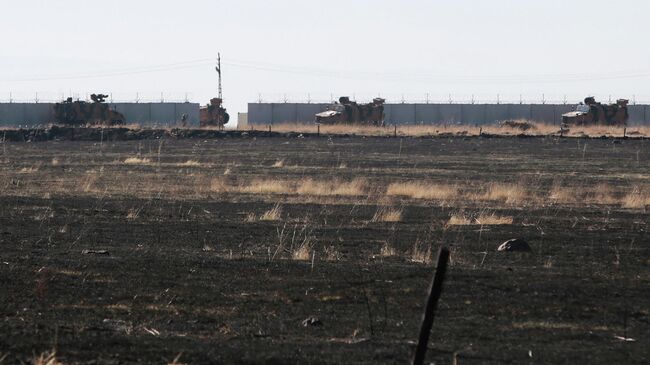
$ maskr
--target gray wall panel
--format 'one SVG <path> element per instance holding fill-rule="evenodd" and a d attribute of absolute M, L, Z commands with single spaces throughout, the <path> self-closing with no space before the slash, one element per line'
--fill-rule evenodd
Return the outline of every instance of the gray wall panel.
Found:
<path fill-rule="evenodd" d="M 272 105 L 272 109 L 271 124 L 292 123 L 297 122 L 297 104 L 293 103 L 279 103 Z"/>
<path fill-rule="evenodd" d="M 150 122 L 158 124 L 172 124 L 179 121 L 175 119 L 175 108 L 173 104 L 161 103 L 151 103 L 151 120 Z"/>
<path fill-rule="evenodd" d="M 315 114 L 316 114 L 327 109 L 328 104 L 297 104 L 296 117 L 296 121 L 302 123 L 309 123 L 315 121 Z"/>
<path fill-rule="evenodd" d="M 248 103 L 248 124 L 268 124 L 272 122 L 272 104 L 268 103 Z"/>
<path fill-rule="evenodd" d="M 648 125 L 646 118 L 646 114 L 647 106 L 643 105 L 630 105 L 628 108 L 628 112 L 630 117 L 629 122 L 630 125 Z"/>
<path fill-rule="evenodd" d="M 508 104 L 509 117 L 506 119 L 512 120 L 516 120 L 520 119 L 525 120 L 530 120 L 532 117 L 532 105 L 528 104 Z"/>
<path fill-rule="evenodd" d="M 550 124 L 558 124 L 557 117 L 556 109 L 554 105 L 540 104 L 535 105 L 531 105 L 532 109 L 531 116 L 532 121 L 549 123 Z"/>
<path fill-rule="evenodd" d="M 410 124 L 415 123 L 416 117 L 415 104 L 393 104 L 391 110 L 391 121 L 395 124 Z"/>
<path fill-rule="evenodd" d="M 440 123 L 449 124 L 455 124 L 462 123 L 462 109 L 460 104 L 438 104 L 439 115 L 438 119 Z"/>
<path fill-rule="evenodd" d="M 115 103 L 110 106 L 116 109 L 115 110 L 123 114 L 126 119 L 126 123 L 145 123 L 151 121 L 151 109 L 149 103 Z"/>
<path fill-rule="evenodd" d="M 416 105 L 415 116 L 415 123 L 424 123 L 429 122 L 435 119 L 438 114 L 438 106 L 431 104 L 412 104 Z"/>
<path fill-rule="evenodd" d="M 25 103 L 21 104 L 23 109 L 23 122 L 20 124 L 39 125 L 46 124 L 53 119 L 52 116 L 52 110 L 53 104 L 35 103 L 31 104 Z"/>
<path fill-rule="evenodd" d="M 461 111 L 463 123 L 472 124 L 485 124 L 486 118 L 485 118 L 487 106 L 484 104 L 461 104 Z"/>
<path fill-rule="evenodd" d="M 502 121 L 511 119 L 515 119 L 510 117 L 510 104 L 485 104 L 485 121 Z"/>

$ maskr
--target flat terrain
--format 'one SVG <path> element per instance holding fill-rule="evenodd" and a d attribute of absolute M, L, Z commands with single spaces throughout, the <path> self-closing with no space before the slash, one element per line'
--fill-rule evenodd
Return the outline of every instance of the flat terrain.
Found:
<path fill-rule="evenodd" d="M 432 333 L 428 360 L 440 364 L 474 364 L 493 363 L 648 364 L 650 354 L 650 140 L 542 138 L 400 138 L 256 137 L 246 135 L 235 138 L 154 139 L 129 141 L 1 142 L 0 147 L 0 354 L 6 364 L 25 362 L 54 349 L 59 362 L 88 364 L 171 363 L 180 353 L 179 363 L 407 363 L 412 356 L 437 249 L 443 245 L 451 247 L 451 264 Z M 533 251 L 529 253 L 496 252 L 500 243 L 515 236 L 527 240 Z M 302 324 L 312 316 L 315 324 Z"/>

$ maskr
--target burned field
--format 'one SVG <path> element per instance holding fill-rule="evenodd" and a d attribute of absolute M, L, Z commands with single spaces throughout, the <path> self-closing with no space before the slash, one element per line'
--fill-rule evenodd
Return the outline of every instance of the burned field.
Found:
<path fill-rule="evenodd" d="M 405 363 L 411 358 L 431 277 L 435 252 L 443 244 L 451 249 L 450 267 L 436 317 L 427 360 L 438 363 L 510 363 L 646 363 L 650 353 L 650 174 L 650 151 L 647 140 L 544 138 L 327 138 L 240 137 L 217 139 L 162 139 L 131 141 L 3 143 L 0 160 L 0 356 L 6 364 L 27 361 L 54 350 L 62 363 L 170 363 L 180 354 L 177 363 Z M 511 237 L 527 240 L 532 252 L 496 252 L 498 245 Z"/>

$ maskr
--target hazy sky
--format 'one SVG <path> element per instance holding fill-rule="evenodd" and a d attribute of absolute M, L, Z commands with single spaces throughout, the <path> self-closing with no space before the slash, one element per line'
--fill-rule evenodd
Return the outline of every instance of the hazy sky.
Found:
<path fill-rule="evenodd" d="M 469 100 L 473 93 L 477 101 L 512 100 L 541 100 L 543 93 L 547 100 L 562 100 L 566 94 L 570 103 L 591 93 L 602 98 L 635 97 L 637 101 L 650 101 L 650 49 L 645 42 L 650 34 L 650 1 L 525 0 L 371 1 L 220 1 L 210 0 L 156 1 L 0 0 L 0 32 L 3 36 L 0 54 L 0 99 L 33 99 L 37 91 L 41 100 L 94 92 L 112 93 L 115 100 L 154 99 L 184 99 L 186 92 L 191 101 L 205 103 L 217 93 L 213 58 L 221 51 L 225 103 L 232 115 L 246 110 L 246 102 L 258 101 L 259 93 L 264 101 L 303 101 L 327 101 L 331 96 L 348 95 L 364 100 L 379 94 L 391 100 L 423 101 L 428 93 L 431 100 Z"/>

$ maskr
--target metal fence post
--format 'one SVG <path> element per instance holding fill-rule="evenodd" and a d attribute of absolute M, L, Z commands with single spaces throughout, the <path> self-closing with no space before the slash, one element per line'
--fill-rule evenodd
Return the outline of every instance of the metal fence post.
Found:
<path fill-rule="evenodd" d="M 428 345 L 431 330 L 433 323 L 438 301 L 442 292 L 442 287 L 450 254 L 449 250 L 445 247 L 441 247 L 438 253 L 436 269 L 432 284 L 425 307 L 425 309 L 419 335 L 419 340 L 416 349 L 412 364 L 415 365 L 422 365 L 424 360 Z"/>

